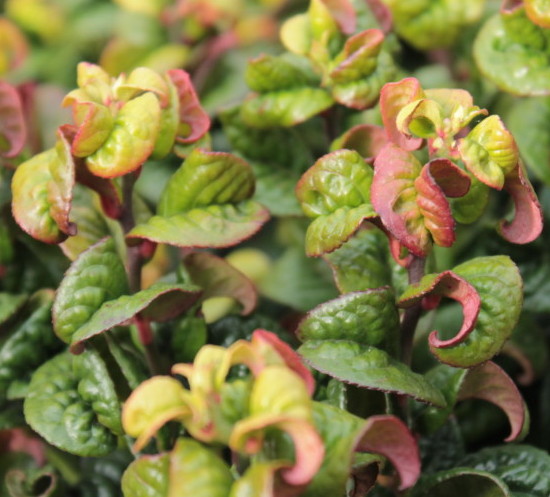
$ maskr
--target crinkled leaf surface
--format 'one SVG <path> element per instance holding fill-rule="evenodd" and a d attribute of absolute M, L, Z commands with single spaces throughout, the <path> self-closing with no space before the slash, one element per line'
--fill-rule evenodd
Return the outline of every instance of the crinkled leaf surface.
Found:
<path fill-rule="evenodd" d="M 83 456 L 100 456 L 108 454 L 116 447 L 116 434 L 121 434 L 120 406 L 115 389 L 104 362 L 96 352 L 88 350 L 79 356 L 74 356 L 64 353 L 53 358 L 40 367 L 33 376 L 25 402 L 25 418 L 32 428 L 52 444 L 66 451 Z"/>
<path fill-rule="evenodd" d="M 349 150 L 340 150 L 326 155 L 317 161 L 301 178 L 296 188 L 298 198 L 306 215 L 316 218 L 309 227 L 306 236 L 306 253 L 311 256 L 317 256 L 334 250 L 340 246 L 357 230 L 364 219 L 376 217 L 376 213 L 371 204 L 371 184 L 373 180 L 373 173 L 372 169 L 357 152 Z"/>
<path fill-rule="evenodd" d="M 59 140 L 55 147 L 37 155 L 20 165 L 17 169 L 12 181 L 12 209 L 14 217 L 20 226 L 33 237 L 47 243 L 58 243 L 76 232 L 74 224 L 69 221 L 69 213 L 71 206 L 72 194 L 75 178 L 75 166 L 66 140 L 59 134 Z"/>
<path fill-rule="evenodd" d="M 195 252 L 187 255 L 182 261 L 193 282 L 204 290 L 202 297 L 204 299 L 219 296 L 224 296 L 231 297 L 237 300 L 242 308 L 241 314 L 245 315 L 251 313 L 257 305 L 257 292 L 253 283 L 243 274 L 223 259 L 212 254 L 204 252 Z"/>
<path fill-rule="evenodd" d="M 347 383 L 354 384 L 366 388 L 404 394 L 425 402 L 440 406 L 446 405 L 442 393 L 422 376 L 413 372 L 402 363 L 391 358 L 385 351 L 369 346 L 364 346 L 348 340 L 332 340 L 309 340 L 299 348 L 299 352 L 313 368 Z"/>
<path fill-rule="evenodd" d="M 161 283 L 157 283 L 132 295 L 124 295 L 112 300 L 104 302 L 88 320 L 72 333 L 71 338 L 72 348 L 96 335 L 122 324 L 130 320 L 139 313 L 141 317 L 149 320 L 158 321 L 168 320 L 187 310 L 199 299 L 201 292 L 199 287 L 189 284 L 178 285 Z"/>
<path fill-rule="evenodd" d="M 89 169 L 93 174 L 101 177 L 110 178 L 120 176 L 135 170 L 148 158 L 154 148 L 160 125 L 160 117 L 161 111 L 159 101 L 153 93 L 147 92 L 126 103 L 118 113 L 114 121 L 113 129 L 101 147 L 91 155 L 86 158 L 86 163 Z"/>
<path fill-rule="evenodd" d="M 64 341 L 69 343 L 74 333 L 90 319 L 94 314 L 106 301 L 113 300 L 128 292 L 125 269 L 115 247 L 115 241 L 111 238 L 107 238 L 94 245 L 80 255 L 73 263 L 65 275 L 57 291 L 52 312 L 55 333 Z"/>
<path fill-rule="evenodd" d="M 474 329 L 465 340 L 457 345 L 446 348 L 437 348 L 430 346 L 432 353 L 442 362 L 459 367 L 471 367 L 491 359 L 494 355 L 498 353 L 510 335 L 518 320 L 521 309 L 522 299 L 522 281 L 518 270 L 514 263 L 506 256 L 476 258 L 453 268 L 453 272 L 465 280 L 474 287 L 481 299 L 481 307 Z M 446 330 L 438 330 L 443 335 Z"/>
<path fill-rule="evenodd" d="M 522 492 L 528 495 L 539 497 L 547 496 L 550 491 L 550 457 L 547 452 L 529 445 L 504 445 L 495 447 L 486 448 L 468 456 L 460 462 L 461 465 L 474 468 L 480 471 L 488 471 L 500 478 L 506 483 L 515 496 Z"/>
<path fill-rule="evenodd" d="M 122 492 L 125 497 L 168 497 L 168 478 L 170 459 L 169 454 L 161 454 L 152 456 L 143 456 L 131 463 L 122 476 L 121 485 Z"/>
<path fill-rule="evenodd" d="M 99 103 L 83 101 L 85 102 L 74 101 L 73 106 L 73 118 L 78 128 L 71 145 L 71 151 L 74 156 L 79 157 L 85 157 L 94 153 L 105 142 L 112 130 L 114 125 L 114 120 L 109 108 Z"/>
<path fill-rule="evenodd" d="M 298 326 L 297 331 L 299 337 L 302 341 L 331 339 L 338 340 L 350 340 L 362 345 L 378 346 L 390 353 L 395 353 L 392 346 L 397 342 L 397 334 L 399 327 L 399 317 L 395 303 L 394 292 L 387 287 L 364 291 L 348 293 L 318 306 L 309 312 Z"/>
<path fill-rule="evenodd" d="M 25 143 L 26 137 L 26 131 L 21 100 L 16 89 L 5 81 L 0 81 L 0 155 L 8 158 L 16 156 L 22 149 Z M 5 29 L 4 25 L 1 29 Z"/>
<path fill-rule="evenodd" d="M 550 55 L 550 30 L 535 25 L 527 17 L 523 9 L 519 8 L 508 13 L 495 15 L 487 21 L 478 34 L 474 46 L 474 57 L 481 72 L 502 89 L 513 94 L 525 96 L 546 95 L 550 94 L 550 67 L 548 63 Z"/>
<path fill-rule="evenodd" d="M 286 56 L 273 56 L 264 54 L 248 62 L 245 76 L 246 82 L 252 91 L 262 93 L 299 87 L 315 82 L 315 77 L 310 69 L 305 67 L 301 63 L 299 66 L 300 59 L 296 59 Z"/>

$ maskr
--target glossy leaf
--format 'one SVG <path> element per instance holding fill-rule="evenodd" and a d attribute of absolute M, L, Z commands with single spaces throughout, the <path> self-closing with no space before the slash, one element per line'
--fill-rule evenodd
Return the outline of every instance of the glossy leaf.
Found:
<path fill-rule="evenodd" d="M 241 116 L 248 125 L 260 128 L 265 128 L 281 126 L 286 127 L 297 125 L 326 110 L 333 105 L 334 101 L 326 90 L 318 88 L 300 87 L 257 95 L 245 100 L 241 108 Z"/>
<path fill-rule="evenodd" d="M 515 496 L 521 493 L 538 497 L 546 496 L 550 490 L 550 458 L 547 452 L 533 446 L 512 444 L 508 445 L 485 448 L 473 454 L 468 455 L 459 464 L 475 468 L 480 471 L 488 471 L 500 478 L 506 483 Z"/>
<path fill-rule="evenodd" d="M 0 81 L 0 156 L 9 158 L 14 157 L 20 153 L 26 141 L 26 130 L 21 99 L 16 89 L 5 81 Z M 2 30 L 10 26 L 2 25 Z M 4 18 L 2 21 L 7 22 Z"/>
<path fill-rule="evenodd" d="M 395 303 L 393 292 L 388 287 L 364 291 L 348 293 L 334 300 L 324 303 L 310 311 L 298 326 L 297 331 L 299 337 L 302 341 L 313 340 L 324 340 L 328 339 L 353 341 L 363 345 L 377 346 L 383 348 L 388 352 L 394 353 L 393 347 L 397 340 L 397 331 L 399 327 L 399 317 Z"/>
<path fill-rule="evenodd" d="M 204 290 L 202 297 L 204 299 L 219 296 L 226 296 L 231 297 L 238 301 L 242 308 L 241 314 L 246 315 L 251 313 L 257 305 L 257 292 L 253 283 L 243 274 L 223 259 L 206 252 L 194 252 L 184 257 L 183 263 L 193 282 Z"/>
<path fill-rule="evenodd" d="M 301 178 L 296 188 L 298 198 L 306 215 L 316 218 L 308 229 L 306 236 L 306 253 L 311 256 L 318 256 L 334 250 L 343 244 L 359 227 L 364 219 L 377 216 L 370 203 L 370 191 L 373 175 L 371 167 L 367 165 L 358 153 L 350 150 L 340 150 L 326 155 L 317 161 Z"/>
<path fill-rule="evenodd" d="M 471 284 L 451 271 L 446 271 L 439 274 L 430 274 L 423 277 L 419 283 L 409 286 L 399 299 L 397 304 L 403 307 L 408 307 L 417 303 L 423 298 L 429 297 L 430 303 L 437 305 L 442 296 L 456 300 L 462 306 L 463 316 L 462 327 L 453 338 L 446 340 L 439 339 L 436 330 L 429 335 L 429 343 L 431 347 L 440 349 L 450 347 L 464 342 L 475 326 L 480 311 L 481 301 L 479 294 Z"/>
<path fill-rule="evenodd" d="M 138 314 L 144 319 L 156 321 L 163 321 L 168 320 L 184 312 L 196 303 L 201 293 L 199 287 L 192 285 L 180 285 L 157 283 L 146 289 L 130 295 L 124 295 L 112 300 L 106 301 L 90 316 L 88 320 L 84 323 L 71 334 L 71 348 L 78 349 L 81 343 L 103 332 L 125 323 Z"/>
<path fill-rule="evenodd" d="M 541 234 L 543 227 L 543 215 L 542 210 L 535 192 L 529 180 L 521 162 L 513 171 L 506 176 L 504 188 L 512 197 L 515 208 L 514 218 L 510 221 L 501 221 L 499 225 L 499 231 L 504 238 L 511 242 L 521 244 L 529 243 L 537 238 Z"/>
<path fill-rule="evenodd" d="M 161 455 L 143 456 L 137 459 L 130 464 L 122 476 L 121 487 L 122 492 L 125 497 L 168 497 L 168 476 L 170 463 L 168 454 L 159 454 Z"/>
<path fill-rule="evenodd" d="M 519 8 L 508 13 L 498 14 L 490 18 L 481 29 L 474 44 L 474 55 L 476 63 L 483 75 L 496 84 L 502 89 L 513 94 L 525 96 L 546 95 L 550 94 L 548 83 L 550 79 L 550 69 L 546 61 L 548 57 L 548 30 L 534 24 L 526 17 L 524 9 Z"/>
<path fill-rule="evenodd" d="M 440 406 L 445 406 L 445 401 L 440 391 L 433 386 L 422 376 L 413 372 L 400 362 L 393 359 L 382 350 L 369 346 L 363 346 L 348 340 L 309 340 L 300 347 L 298 351 L 311 366 L 315 369 L 345 382 L 371 389 L 397 393 L 410 396 L 418 400 Z"/>
<path fill-rule="evenodd" d="M 461 157 L 469 171 L 479 180 L 493 188 L 502 189 L 505 181 L 505 176 L 511 172 L 517 165 L 519 158 L 517 147 L 515 141 L 510 132 L 506 129 L 498 116 L 492 115 L 481 122 L 463 139 L 458 143 Z"/>
<path fill-rule="evenodd" d="M 91 155 L 86 158 L 86 163 L 90 171 L 95 175 L 106 178 L 110 178 L 120 176 L 136 170 L 146 160 L 153 150 L 158 134 L 160 122 L 160 106 L 158 100 L 152 93 L 148 92 L 133 99 L 124 105 L 118 113 L 114 121 L 113 129 L 101 147 Z"/>
<path fill-rule="evenodd" d="M 127 293 L 127 283 L 125 270 L 121 260 L 116 251 L 114 240 L 107 238 L 94 245 L 80 255 L 73 263 L 67 272 L 57 291 L 52 312 L 55 333 L 65 342 L 71 342 L 73 334 L 91 318 L 104 302 L 115 299 L 122 295 Z"/>
<path fill-rule="evenodd" d="M 68 236 L 76 233 L 76 227 L 69 219 L 75 175 L 75 168 L 68 142 L 60 132 L 59 139 L 55 147 L 35 156 L 22 164 L 18 167 L 12 181 L 12 209 L 14 217 L 20 226 L 33 237 L 47 243 L 58 243 L 62 241 Z"/>
<path fill-rule="evenodd" d="M 453 272 L 473 286 L 481 299 L 482 305 L 474 328 L 464 341 L 455 346 L 444 348 L 435 348 L 432 344 L 429 349 L 440 361 L 458 367 L 471 367 L 491 359 L 494 355 L 498 353 L 516 325 L 521 310 L 522 296 L 522 281 L 518 270 L 514 263 L 506 256 L 476 258 L 453 268 Z"/>
<path fill-rule="evenodd" d="M 120 407 L 114 387 L 104 362 L 96 352 L 88 350 L 80 356 L 74 357 L 67 353 L 58 355 L 40 367 L 33 376 L 25 402 L 25 418 L 32 428 L 50 443 L 68 452 L 84 456 L 100 456 L 108 454 L 116 447 L 116 438 L 112 430 L 121 435 L 120 416 Z"/>
<path fill-rule="evenodd" d="M 242 476 L 232 485 L 229 497 L 250 497 L 260 495 L 263 497 L 276 497 L 277 491 L 281 491 L 280 487 L 281 483 L 275 473 L 285 465 L 279 462 L 269 462 L 256 462 L 250 466 Z M 278 490 L 275 489 L 277 485 Z"/>
<path fill-rule="evenodd" d="M 83 102 L 75 101 L 73 104 L 73 118 L 78 128 L 71 145 L 71 151 L 74 156 L 79 157 L 85 157 L 94 153 L 106 141 L 114 126 L 114 120 L 109 108 L 103 105 L 92 102 Z"/>
<path fill-rule="evenodd" d="M 384 126 L 390 140 L 402 149 L 411 151 L 420 148 L 423 139 L 416 137 L 408 137 L 402 134 L 397 127 L 397 117 L 402 108 L 414 101 L 418 100 L 423 97 L 424 93 L 417 78 L 406 78 L 398 82 L 385 84 L 380 93 L 380 110 Z"/>

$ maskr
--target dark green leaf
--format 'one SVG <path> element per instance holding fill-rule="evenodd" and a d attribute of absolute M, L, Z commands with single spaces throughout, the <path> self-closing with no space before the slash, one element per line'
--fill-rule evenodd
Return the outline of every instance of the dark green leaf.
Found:
<path fill-rule="evenodd" d="M 1 326 L 18 312 L 26 302 L 28 297 L 25 295 L 20 295 L 8 293 L 0 293 L 0 326 Z"/>
<path fill-rule="evenodd" d="M 422 376 L 413 372 L 402 363 L 393 359 L 385 352 L 370 346 L 363 346 L 348 340 L 310 340 L 299 348 L 299 352 L 312 367 L 322 372 L 346 382 L 366 388 L 407 395 L 421 401 L 431 403 L 438 406 L 445 406 L 445 400 L 441 392 Z"/>

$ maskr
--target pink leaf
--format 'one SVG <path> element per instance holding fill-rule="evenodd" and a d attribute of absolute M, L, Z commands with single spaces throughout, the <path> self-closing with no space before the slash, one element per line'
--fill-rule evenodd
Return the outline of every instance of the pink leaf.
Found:
<path fill-rule="evenodd" d="M 376 156 L 388 141 L 384 128 L 375 125 L 367 124 L 361 124 L 351 128 L 331 145 L 332 150 L 344 148 L 355 150 L 370 164 L 372 164 Z"/>
<path fill-rule="evenodd" d="M 198 140 L 205 135 L 209 128 L 210 124 L 210 119 L 206 113 L 200 105 L 199 100 L 188 73 L 180 69 L 172 69 L 167 72 L 168 76 L 177 88 L 180 104 L 179 114 L 180 124 L 176 141 L 182 143 L 192 143 Z"/>
<path fill-rule="evenodd" d="M 511 433 L 504 441 L 512 441 L 521 436 L 526 418 L 526 411 L 522 397 L 514 382 L 499 366 L 494 363 L 489 361 L 470 370 L 462 383 L 458 397 L 458 400 L 473 398 L 484 400 L 494 404 L 504 411 L 508 418 L 511 428 Z"/>
<path fill-rule="evenodd" d="M 393 20 L 391 12 L 388 6 L 381 0 L 365 0 L 374 15 L 380 26 L 385 34 L 389 33 L 392 29 L 393 25 Z"/>
<path fill-rule="evenodd" d="M 343 33 L 350 36 L 356 29 L 356 16 L 354 7 L 349 0 L 321 0 L 329 10 Z"/>
<path fill-rule="evenodd" d="M 504 188 L 512 197 L 515 207 L 515 212 L 514 219 L 510 222 L 506 221 L 502 221 L 499 226 L 499 231 L 504 238 L 512 243 L 525 244 L 535 240 L 541 233 L 543 226 L 543 219 L 542 210 L 532 186 L 527 178 L 522 164 L 518 162 L 518 166 L 509 173 L 505 178 Z"/>
<path fill-rule="evenodd" d="M 0 155 L 9 158 L 14 157 L 20 153 L 26 141 L 26 130 L 21 99 L 16 89 L 4 81 L 0 81 Z"/>
<path fill-rule="evenodd" d="M 399 131 L 396 124 L 396 119 L 401 109 L 410 103 L 423 97 L 423 92 L 419 82 L 416 78 L 405 78 L 399 82 L 385 84 L 380 93 L 380 109 L 384 126 L 390 140 L 397 145 L 406 150 L 417 150 L 422 144 L 422 138 L 409 138 Z"/>
<path fill-rule="evenodd" d="M 430 174 L 446 196 L 454 198 L 463 196 L 467 194 L 470 188 L 471 182 L 469 175 L 449 160 L 444 158 L 437 158 L 432 160 L 428 164 Z"/>
<path fill-rule="evenodd" d="M 417 444 L 413 436 L 404 423 L 395 416 L 387 415 L 380 415 L 369 417 L 359 437 L 355 451 L 364 452 L 371 452 L 383 455 L 388 458 L 395 468 L 400 478 L 400 490 L 406 489 L 414 485 L 420 474 L 420 458 Z"/>

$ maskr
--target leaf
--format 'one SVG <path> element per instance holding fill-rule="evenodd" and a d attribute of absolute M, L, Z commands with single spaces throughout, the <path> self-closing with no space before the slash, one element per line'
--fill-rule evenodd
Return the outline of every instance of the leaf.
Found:
<path fill-rule="evenodd" d="M 275 497 L 275 488 L 276 472 L 281 468 L 281 464 L 277 462 L 256 462 L 250 465 L 244 474 L 232 485 L 229 497 L 249 497 L 259 495 L 263 497 Z M 277 481 L 277 490 L 280 491 L 281 482 Z"/>
<path fill-rule="evenodd" d="M 437 305 L 441 297 L 447 297 L 455 300 L 461 304 L 463 315 L 463 322 L 461 328 L 453 338 L 446 340 L 439 339 L 436 330 L 429 334 L 429 343 L 431 348 L 441 349 L 454 346 L 465 341 L 474 328 L 480 311 L 481 303 L 480 296 L 472 285 L 451 271 L 446 271 L 442 273 L 425 275 L 420 282 L 409 286 L 405 292 L 398 300 L 398 306 L 406 308 L 416 304 L 422 299 L 429 299 L 430 304 Z"/>
<path fill-rule="evenodd" d="M 501 221 L 498 228 L 501 235 L 507 240 L 513 243 L 524 244 L 529 243 L 537 238 L 541 234 L 543 227 L 543 213 L 535 192 L 527 177 L 526 173 L 521 162 L 512 172 L 507 175 L 504 185 L 504 189 L 511 195 L 514 202 L 515 210 L 513 221 Z"/>
<path fill-rule="evenodd" d="M 461 157 L 469 171 L 479 180 L 493 188 L 502 189 L 505 181 L 505 176 L 511 172 L 517 165 L 519 157 L 515 141 L 498 116 L 492 115 L 474 127 L 472 131 L 458 143 Z"/>
<path fill-rule="evenodd" d="M 138 225 L 127 236 L 131 244 L 133 238 L 144 238 L 155 242 L 190 248 L 220 248 L 234 245 L 255 234 L 269 218 L 268 212 L 259 204 L 250 200 L 246 200 L 235 206 L 231 204 L 217 205 L 193 209 L 184 213 L 168 217 L 154 216 L 145 224 Z"/>
<path fill-rule="evenodd" d="M 367 124 L 361 124 L 352 127 L 332 143 L 330 148 L 333 152 L 342 148 L 354 150 L 360 154 L 368 163 L 372 163 L 379 152 L 388 141 L 384 128 L 375 125 Z"/>
<path fill-rule="evenodd" d="M 61 349 L 61 344 L 54 335 L 51 325 L 51 302 L 52 296 L 50 295 L 41 302 L 37 303 L 36 307 L 30 315 L 18 326 L 14 328 L 12 334 L 0 345 L 0 402 L 5 400 L 10 386 L 15 382 L 28 382 L 32 373 L 46 360 Z"/>
<path fill-rule="evenodd" d="M 17 156 L 21 152 L 26 141 L 26 130 L 21 99 L 16 89 L 5 81 L 0 81 L 0 156 L 9 158 Z M 10 27 L 3 24 L 2 30 Z"/>
<path fill-rule="evenodd" d="M 163 454 L 142 456 L 131 463 L 122 476 L 121 485 L 122 492 L 125 497 L 168 497 L 168 478 L 170 459 L 169 455 L 165 453 Z"/>
<path fill-rule="evenodd" d="M 197 94 L 193 86 L 189 75 L 186 71 L 179 69 L 172 69 L 167 72 L 168 77 L 176 87 L 179 100 L 179 122 L 178 131 L 176 137 L 177 142 L 186 144 L 194 142 L 202 138 L 207 132 L 210 126 L 210 119 L 206 113 L 200 105 Z"/>
<path fill-rule="evenodd" d="M 353 384 L 365 388 L 397 393 L 410 396 L 418 400 L 443 407 L 446 402 L 440 391 L 433 386 L 422 376 L 413 372 L 400 362 L 391 358 L 385 351 L 369 346 L 364 346 L 348 340 L 329 340 L 309 340 L 297 350 L 313 368 L 347 383 Z"/>
<path fill-rule="evenodd" d="M 252 166 L 256 180 L 256 187 L 254 199 L 266 207 L 272 216 L 285 217 L 297 217 L 302 216 L 302 210 L 297 200 L 294 190 L 300 175 L 282 168 L 278 165 L 252 163 Z M 296 150 L 293 146 L 291 150 Z M 280 130 L 284 128 L 277 128 Z"/>
<path fill-rule="evenodd" d="M 67 272 L 57 291 L 52 311 L 54 330 L 60 339 L 68 343 L 70 342 L 74 333 L 89 320 L 105 301 L 112 300 L 128 292 L 125 269 L 116 251 L 113 238 L 107 238 L 94 245 L 80 255 L 73 263 Z"/>
<path fill-rule="evenodd" d="M 31 470 L 26 472 L 20 469 L 13 469 L 7 472 L 5 482 L 10 497 L 46 497 L 55 496 L 56 492 L 59 488 L 56 475 L 51 469 L 46 468 L 38 470 Z"/>
<path fill-rule="evenodd" d="M 126 450 L 122 449 L 114 452 L 105 457 L 97 459 L 89 458 L 82 460 L 80 469 L 82 476 L 78 483 L 78 485 L 81 497 L 113 497 L 121 497 L 121 479 L 125 470 L 134 459 L 133 455 Z"/>
<path fill-rule="evenodd" d="M 279 127 L 277 126 L 289 127 L 299 124 L 324 111 L 333 105 L 334 101 L 326 90 L 318 88 L 299 87 L 253 96 L 243 102 L 241 109 L 241 116 L 244 122 L 251 126 L 260 128 Z"/>
<path fill-rule="evenodd" d="M 547 452 L 529 445 L 519 445 L 511 444 L 497 447 L 488 447 L 468 456 L 459 463 L 462 465 L 472 467 L 479 471 L 489 471 L 504 481 L 515 495 L 523 492 L 527 495 L 542 497 L 546 496 L 550 490 L 550 458 Z"/>
<path fill-rule="evenodd" d="M 18 166 L 12 180 L 12 209 L 14 217 L 20 226 L 33 237 L 47 243 L 58 243 L 66 239 L 67 235 L 72 235 L 76 233 L 76 227 L 69 219 L 75 176 L 75 168 L 69 146 L 62 133 L 58 131 L 58 141 L 55 147 L 39 154 Z"/>
<path fill-rule="evenodd" d="M 296 88 L 308 85 L 308 83 L 314 83 L 315 78 L 311 71 L 307 71 L 297 63 L 299 61 L 289 57 L 263 54 L 249 61 L 246 69 L 245 76 L 246 83 L 252 91 L 260 93 L 274 92 L 275 91 Z"/>
<path fill-rule="evenodd" d="M 116 437 L 111 430 L 121 435 L 120 418 L 120 407 L 114 387 L 104 363 L 96 352 L 88 350 L 80 356 L 74 357 L 67 353 L 60 354 L 44 364 L 33 375 L 24 407 L 26 419 L 30 426 L 50 443 L 65 451 L 86 457 L 96 457 L 106 455 L 116 447 Z"/>
<path fill-rule="evenodd" d="M 503 481 L 489 472 L 481 471 L 472 469 L 467 468 L 458 468 L 441 472 L 424 477 L 420 480 L 411 493 L 411 497 L 458 497 L 466 495 L 477 495 L 485 497 L 512 497 L 512 495 Z"/>
<path fill-rule="evenodd" d="M 71 334 L 71 350 L 79 350 L 83 342 L 103 332 L 125 323 L 138 314 L 145 320 L 163 321 L 171 319 L 193 306 L 200 296 L 200 289 L 193 285 L 180 285 L 157 283 L 148 288 L 131 295 L 124 295 L 112 300 L 105 301 L 84 323 Z"/>
<path fill-rule="evenodd" d="M 372 187 L 372 202 L 384 225 L 395 238 L 412 253 L 418 256 L 425 256 L 431 247 L 432 239 L 438 245 L 448 247 L 454 243 L 455 237 L 454 231 L 455 225 L 444 189 L 437 182 L 439 174 L 448 182 L 447 176 L 455 181 L 469 185 L 469 181 L 452 162 L 445 159 L 435 159 L 422 167 L 419 161 L 412 154 L 389 142 L 375 158 L 375 169 Z"/>
<path fill-rule="evenodd" d="M 223 259 L 206 252 L 194 252 L 184 257 L 183 263 L 193 282 L 204 290 L 202 297 L 204 300 L 218 296 L 226 296 L 231 297 L 238 301 L 242 308 L 241 314 L 244 315 L 250 314 L 256 306 L 257 302 L 257 291 L 253 283 L 243 274 Z"/>
<path fill-rule="evenodd" d="M 550 79 L 550 69 L 546 61 L 549 53 L 548 42 L 549 38 L 548 31 L 534 24 L 526 17 L 524 9 L 520 8 L 508 13 L 498 14 L 492 17 L 483 25 L 475 41 L 473 53 L 477 65 L 483 75 L 493 82 L 501 89 L 516 95 L 527 96 L 546 95 L 550 94 L 548 83 Z"/>
<path fill-rule="evenodd" d="M 118 113 L 115 119 L 112 131 L 101 147 L 91 155 L 86 158 L 86 163 L 89 169 L 94 175 L 106 178 L 111 178 L 120 176 L 136 170 L 148 157 L 152 153 L 158 134 L 160 123 L 160 106 L 157 98 L 154 94 L 147 92 L 127 102 Z"/>
<path fill-rule="evenodd" d="M 319 159 L 301 178 L 296 188 L 296 194 L 306 215 L 316 218 L 308 229 L 306 236 L 306 253 L 310 256 L 318 256 L 336 249 L 344 243 L 359 227 L 365 218 L 375 217 L 376 213 L 373 209 L 371 203 L 371 186 L 373 175 L 371 167 L 365 163 L 361 156 L 357 152 L 348 150 L 340 150 L 326 155 Z"/>
<path fill-rule="evenodd" d="M 360 292 L 352 292 L 320 305 L 311 310 L 298 325 L 297 330 L 298 337 L 303 341 L 314 340 L 347 340 L 355 342 L 361 345 L 377 346 L 392 354 L 396 353 L 394 349 L 399 327 L 399 317 L 395 303 L 393 291 L 386 287 Z"/>
<path fill-rule="evenodd" d="M 76 101 L 72 103 L 73 110 L 73 118 L 78 128 L 71 145 L 71 151 L 74 156 L 79 157 L 86 157 L 92 154 L 103 145 L 112 131 L 114 124 L 114 120 L 110 109 L 104 105 L 93 102 L 83 101 Z"/>
<path fill-rule="evenodd" d="M 404 150 L 415 150 L 421 147 L 423 139 L 415 137 L 408 137 L 402 134 L 397 127 L 397 117 L 402 108 L 413 101 L 418 100 L 423 97 L 423 91 L 417 78 L 406 78 L 398 82 L 385 84 L 380 93 L 380 110 L 384 127 L 388 136 L 389 140 Z"/>
<path fill-rule="evenodd" d="M 24 306 L 27 301 L 28 297 L 27 295 L 21 294 L 20 295 L 16 294 L 0 292 L 0 327 L 6 324 L 12 318 L 17 315 L 18 311 Z"/>
<path fill-rule="evenodd" d="M 471 184 L 469 191 L 462 197 L 450 199 L 450 202 L 452 210 L 452 215 L 458 223 L 466 224 L 470 224 L 476 221 L 483 213 L 489 202 L 489 188 L 485 184 L 478 180 L 474 176 L 470 176 Z"/>
<path fill-rule="evenodd" d="M 532 22 L 544 28 L 550 28 L 550 15 L 548 11 L 548 7 L 545 3 L 545 0 L 525 0 L 524 4 L 527 15 Z"/>

